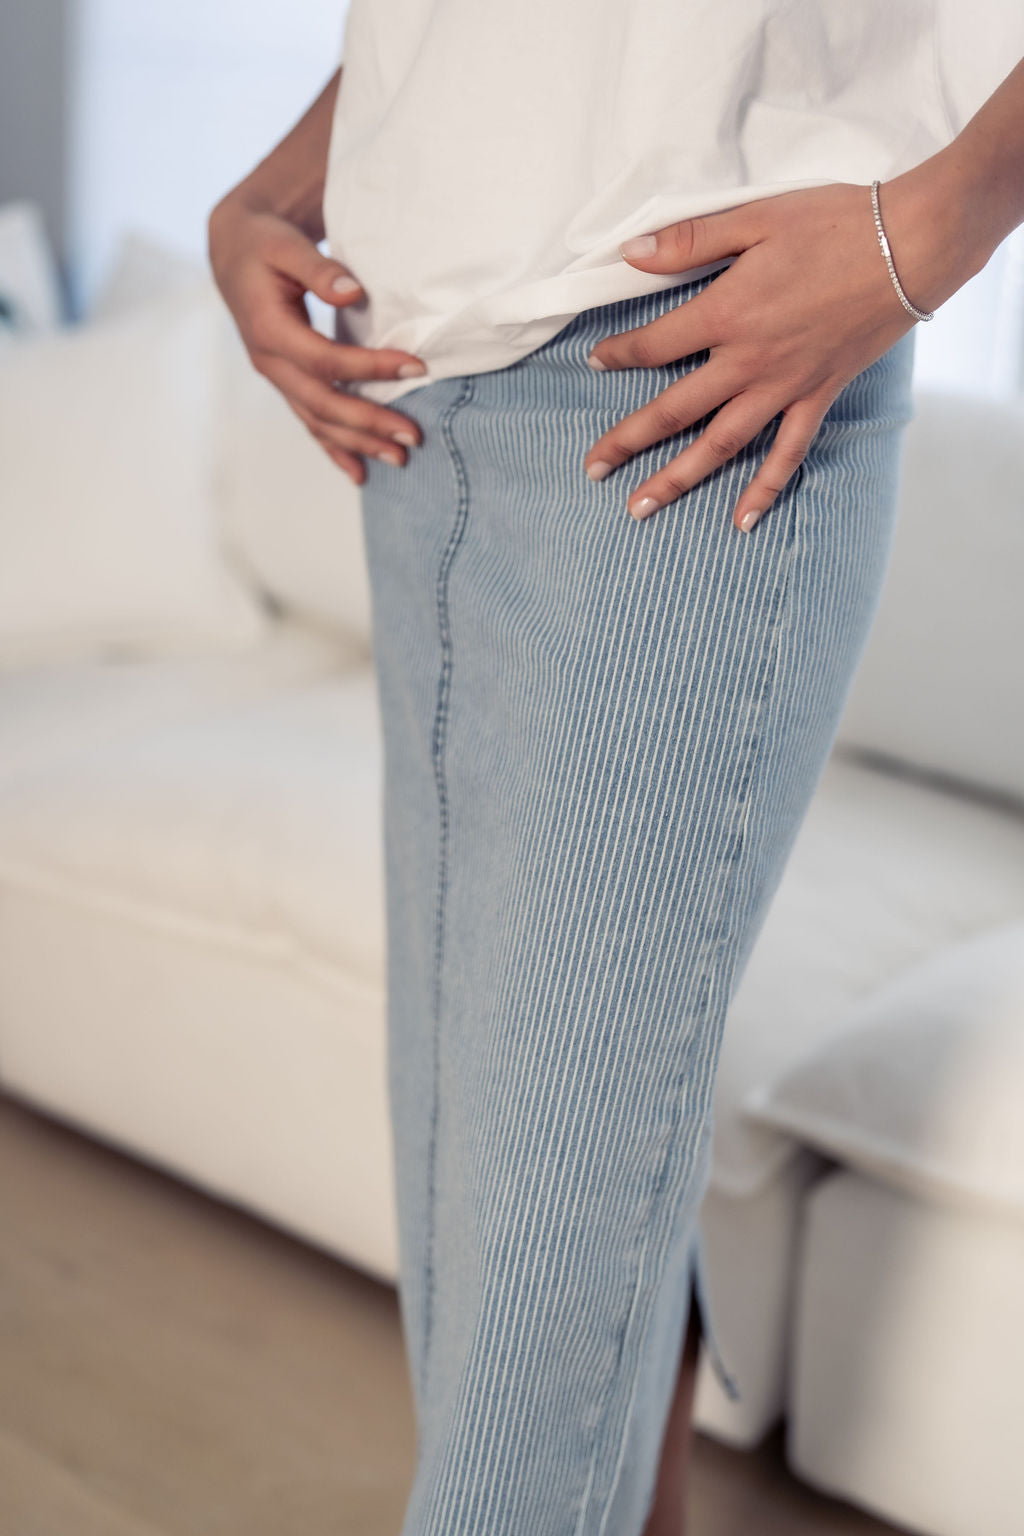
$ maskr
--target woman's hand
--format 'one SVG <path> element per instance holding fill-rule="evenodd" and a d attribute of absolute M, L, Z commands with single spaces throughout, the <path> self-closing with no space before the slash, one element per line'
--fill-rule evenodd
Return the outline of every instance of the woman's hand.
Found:
<path fill-rule="evenodd" d="M 650 255 L 623 255 L 635 268 L 654 273 L 681 272 L 731 255 L 737 258 L 698 295 L 650 323 L 601 341 L 587 360 L 599 368 L 657 367 L 707 349 L 710 358 L 600 437 L 585 457 L 586 473 L 596 480 L 627 462 L 632 455 L 715 412 L 707 426 L 678 456 L 630 493 L 626 508 L 639 519 L 669 504 L 737 454 L 782 412 L 772 446 L 733 510 L 733 523 L 746 530 L 768 509 L 803 460 L 832 402 L 847 383 L 884 353 L 916 323 L 899 301 L 878 242 L 868 186 L 835 183 L 762 199 L 706 217 L 686 220 L 658 231 Z M 930 207 L 931 161 L 880 188 L 880 205 L 898 274 L 909 299 L 928 310 L 949 296 L 973 270 L 935 218 L 921 220 Z"/>
<path fill-rule="evenodd" d="M 307 291 L 338 307 L 360 297 L 363 290 L 342 264 L 321 254 L 314 241 L 285 218 L 229 194 L 213 210 L 208 220 L 209 258 L 215 281 L 234 319 L 254 368 L 276 386 L 331 459 L 360 486 L 367 475 L 362 456 L 368 454 L 401 466 L 407 459 L 407 448 L 421 443 L 419 427 L 408 416 L 345 392 L 343 385 L 349 380 L 406 377 L 427 372 L 422 360 L 402 350 L 365 348 L 336 342 L 322 335 L 311 324 L 304 297 Z"/>

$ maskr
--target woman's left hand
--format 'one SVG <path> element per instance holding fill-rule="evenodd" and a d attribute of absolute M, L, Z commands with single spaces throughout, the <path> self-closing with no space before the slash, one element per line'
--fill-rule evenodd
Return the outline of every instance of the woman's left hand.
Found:
<path fill-rule="evenodd" d="M 601 368 L 657 367 L 707 349 L 709 359 L 670 385 L 648 404 L 622 419 L 592 446 L 583 463 L 588 475 L 596 480 L 627 462 L 632 455 L 715 412 L 707 426 L 683 451 L 629 494 L 627 509 L 639 519 L 665 507 L 741 451 L 781 411 L 781 420 L 769 451 L 733 509 L 734 524 L 747 529 L 767 510 L 803 461 L 829 407 L 842 389 L 917 323 L 899 301 L 878 242 L 868 186 L 836 183 L 760 199 L 722 212 L 682 221 L 657 231 L 651 255 L 623 255 L 635 268 L 654 273 L 682 272 L 731 255 L 737 258 L 699 294 L 648 324 L 603 339 L 590 355 Z M 922 179 L 911 172 L 880 188 L 880 206 L 896 269 L 909 300 L 926 311 L 955 291 L 948 248 L 943 252 L 944 233 L 929 218 L 921 231 Z"/>

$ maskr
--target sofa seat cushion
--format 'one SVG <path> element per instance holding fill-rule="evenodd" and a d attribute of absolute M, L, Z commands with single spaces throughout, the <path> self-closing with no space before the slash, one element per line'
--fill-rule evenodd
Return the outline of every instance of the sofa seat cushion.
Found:
<path fill-rule="evenodd" d="M 366 667 L 303 683 L 270 695 L 124 737 L 97 741 L 67 758 L 11 780 L 0 790 L 0 883 L 50 889 L 121 912 L 126 921 L 157 924 L 198 939 L 338 968 L 378 992 L 383 984 L 383 911 L 379 805 L 379 752 L 374 673 Z"/>
<path fill-rule="evenodd" d="M 849 1007 L 912 964 L 946 946 L 1024 914 L 1024 813 L 993 801 L 954 793 L 914 776 L 885 773 L 837 750 L 828 762 L 747 967 L 734 994 L 724 1034 L 716 1092 L 712 1184 L 736 1196 L 751 1192 L 773 1176 L 799 1144 L 790 1132 L 755 1121 L 744 1108 L 748 1096 L 758 1085 L 775 1079 L 806 1052 L 841 1031 Z"/>
<path fill-rule="evenodd" d="M 78 754 L 146 735 L 156 728 L 220 715 L 308 680 L 365 665 L 357 653 L 307 625 L 275 621 L 257 642 L 245 651 L 154 659 L 78 659 L 0 671 L 0 796 L 11 781 L 42 770 L 58 771 Z"/>

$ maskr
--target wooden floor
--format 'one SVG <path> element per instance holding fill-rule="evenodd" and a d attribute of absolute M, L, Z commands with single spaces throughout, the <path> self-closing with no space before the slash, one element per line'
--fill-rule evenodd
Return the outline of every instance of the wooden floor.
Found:
<path fill-rule="evenodd" d="M 413 1426 L 395 1293 L 323 1254 L 12 1100 L 0 1098 L 0 1536 L 398 1536 L 411 1469 Z M 880 1536 L 893 1529 L 810 1491 L 786 1473 L 778 1431 L 755 1453 L 739 1453 L 697 1434 L 694 1447 L 690 1536 Z"/>

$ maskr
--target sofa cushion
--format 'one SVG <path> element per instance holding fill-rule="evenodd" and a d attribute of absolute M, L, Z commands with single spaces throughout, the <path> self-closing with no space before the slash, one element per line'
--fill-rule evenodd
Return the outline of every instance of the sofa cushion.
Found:
<path fill-rule="evenodd" d="M 253 369 L 230 314 L 213 285 L 208 270 L 142 232 L 132 230 L 124 235 L 91 310 L 95 318 L 118 316 L 144 309 L 176 292 L 204 287 L 218 316 L 215 422 L 216 482 L 220 523 L 234 566 L 287 613 L 314 623 L 370 656 L 370 600 L 362 536 L 360 492 L 311 437 L 277 390 Z M 329 334 L 335 310 L 308 294 L 306 303 L 317 326 Z"/>
<path fill-rule="evenodd" d="M 845 1014 L 840 1032 L 805 1055 L 771 1083 L 755 1088 L 747 1097 L 748 1112 L 799 1137 L 817 1149 L 909 1192 L 1024 1215 L 1024 921 L 1004 925 L 932 954 L 856 1004 Z"/>
<path fill-rule="evenodd" d="M 265 630 L 268 615 L 223 559 L 211 480 L 212 369 L 218 317 L 205 287 L 178 293 L 139 312 L 31 340 L 4 353 L 0 367 L 0 661 L 10 666 L 74 657 L 119 654 L 152 656 L 237 650 L 252 645 Z"/>
<path fill-rule="evenodd" d="M 1024 561 L 1024 403 L 918 390 L 915 416 L 906 433 L 901 502 L 887 578 L 873 628 L 839 726 L 839 741 L 972 783 L 1011 793 L 1024 803 L 1024 717 L 1020 658 L 1024 650 L 1024 606 L 1019 598 Z"/>
<path fill-rule="evenodd" d="M 361 661 L 350 651 L 299 624 L 275 621 L 257 643 L 241 652 L 169 657 L 161 659 L 68 660 L 0 672 L 0 799 L 13 781 L 43 771 L 71 774 L 74 759 L 89 751 L 146 737 L 157 729 L 220 716 L 305 682 L 350 669 Z"/>
<path fill-rule="evenodd" d="M 751 1192 L 774 1175 L 799 1144 L 789 1129 L 754 1120 L 744 1112 L 745 1095 L 759 1083 L 772 1081 L 806 1053 L 836 1035 L 850 1007 L 914 963 L 941 948 L 1018 917 L 1024 912 L 1024 818 L 982 798 L 955 794 L 915 778 L 884 773 L 835 753 L 830 759 L 728 1012 L 716 1085 L 712 1183 L 736 1197 Z"/>
<path fill-rule="evenodd" d="M 219 357 L 220 392 L 217 413 L 217 477 L 221 522 L 234 562 L 286 611 L 320 624 L 371 655 L 371 604 L 362 526 L 360 490 L 329 457 L 273 385 L 254 370 L 225 309 Z"/>
<path fill-rule="evenodd" d="M 123 232 L 89 307 L 90 322 L 119 317 L 151 306 L 154 302 L 200 285 L 210 291 L 210 269 L 191 256 L 169 246 L 142 230 L 130 229 Z"/>
<path fill-rule="evenodd" d="M 1024 1374 L 1024 1229 L 1020 1222 L 920 1199 L 855 1172 L 839 1168 L 818 1181 L 805 1199 L 799 1280 L 790 1330 L 786 1460 L 793 1471 L 816 1488 L 873 1513 L 875 1520 L 852 1519 L 850 1529 L 922 1536 L 1021 1536 L 1021 1384 Z"/>
<path fill-rule="evenodd" d="M 371 669 L 360 667 L 185 721 L 170 722 L 126 738 L 103 741 L 9 781 L 0 794 L 0 883 L 51 891 L 121 914 L 126 922 L 153 925 L 238 949 L 324 961 L 380 992 L 384 966 L 380 782 L 376 684 Z"/>

